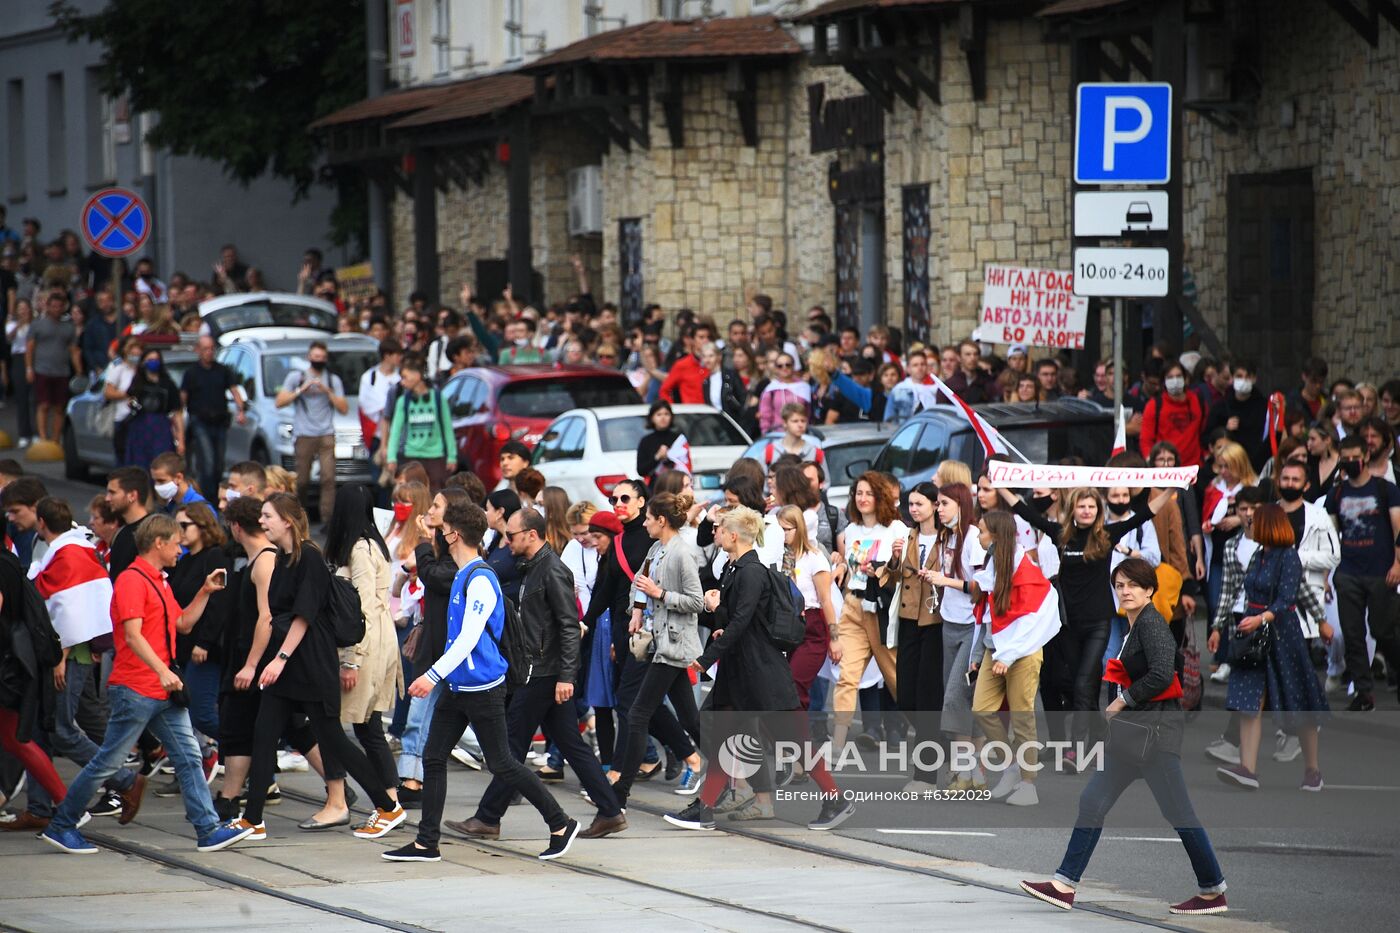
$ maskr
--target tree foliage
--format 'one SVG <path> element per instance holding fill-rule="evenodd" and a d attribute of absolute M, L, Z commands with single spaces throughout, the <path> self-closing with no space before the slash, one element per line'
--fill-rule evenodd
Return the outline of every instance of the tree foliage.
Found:
<path fill-rule="evenodd" d="M 127 95 L 134 111 L 159 113 L 159 122 L 147 138 L 152 146 L 221 163 L 232 178 L 246 183 L 268 172 L 293 182 L 299 197 L 318 179 L 322 144 L 307 128 L 312 121 L 365 96 L 365 0 L 222 0 L 218 2 L 179 0 L 109 0 L 101 10 L 88 16 L 64 0 L 54 0 L 50 12 L 71 41 L 88 40 L 101 47 L 104 90 L 111 95 Z"/>

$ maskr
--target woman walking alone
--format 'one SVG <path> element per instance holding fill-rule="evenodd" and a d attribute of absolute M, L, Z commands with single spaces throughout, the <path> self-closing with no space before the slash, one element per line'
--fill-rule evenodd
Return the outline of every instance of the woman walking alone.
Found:
<path fill-rule="evenodd" d="M 1156 590 L 1156 570 L 1143 559 L 1127 559 L 1113 571 L 1113 586 L 1131 627 L 1119 657 L 1112 662 L 1105 678 L 1117 686 L 1116 696 L 1104 712 L 1109 721 L 1123 715 L 1125 732 L 1155 730 L 1155 739 L 1148 743 L 1107 743 L 1103 768 L 1093 774 L 1080 797 L 1078 818 L 1059 869 L 1051 881 L 1020 882 L 1027 894 L 1061 909 L 1072 909 L 1077 887 L 1102 834 L 1105 817 L 1124 791 L 1140 778 L 1145 780 L 1161 811 L 1177 833 L 1187 851 L 1199 888 L 1199 894 L 1170 908 L 1173 914 L 1209 914 L 1226 912 L 1226 884 L 1209 839 L 1190 802 L 1180 758 L 1184 719 L 1179 699 L 1183 693 L 1175 672 L 1176 644 L 1166 622 L 1150 602 Z"/>

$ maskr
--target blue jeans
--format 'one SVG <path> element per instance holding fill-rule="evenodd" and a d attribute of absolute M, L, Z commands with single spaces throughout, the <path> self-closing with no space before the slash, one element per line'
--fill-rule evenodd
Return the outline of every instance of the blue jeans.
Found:
<path fill-rule="evenodd" d="M 87 680 L 95 674 L 92 664 L 81 664 L 71 658 L 67 661 L 65 690 L 56 697 L 55 726 L 48 742 L 50 755 L 65 757 L 81 767 L 86 766 L 99 752 L 98 746 L 76 724 L 76 714 Z M 29 789 L 27 811 L 36 816 L 50 819 L 55 808 L 52 799 L 39 782 L 31 780 L 27 785 Z M 135 774 L 123 766 L 104 783 L 106 788 L 120 791 L 129 789 L 135 781 Z"/>
<path fill-rule="evenodd" d="M 193 727 L 208 738 L 215 739 L 219 736 L 218 703 L 222 673 L 220 665 L 214 662 L 196 663 L 191 662 L 185 666 L 182 676 L 190 698 L 189 715 Z"/>
<path fill-rule="evenodd" d="M 412 697 L 401 738 L 401 751 L 398 761 L 398 774 L 401 779 L 423 782 L 424 777 L 422 756 L 428 739 L 428 732 L 434 709 L 444 689 L 440 682 L 426 698 Z"/>
<path fill-rule="evenodd" d="M 73 829 L 99 786 L 119 770 L 129 750 L 143 732 L 149 729 L 162 744 L 174 768 L 188 819 L 201 839 L 213 832 L 218 823 L 202 768 L 202 760 L 187 711 L 164 700 L 150 699 L 122 685 L 110 684 L 108 694 L 111 713 L 104 742 L 97 754 L 69 785 L 67 798 L 54 814 L 49 828 L 58 831 Z"/>
<path fill-rule="evenodd" d="M 211 501 L 215 501 L 218 487 L 222 476 L 226 447 L 228 427 L 224 425 L 212 425 L 192 416 L 189 420 L 189 436 L 196 463 L 196 477 L 202 494 Z"/>
<path fill-rule="evenodd" d="M 1094 774 L 1081 794 L 1077 821 L 1055 880 L 1072 887 L 1077 886 L 1100 838 L 1105 817 L 1125 790 L 1141 777 L 1146 781 L 1163 815 L 1175 829 L 1188 854 L 1202 894 L 1221 893 L 1227 888 L 1208 836 L 1197 817 L 1187 791 L 1179 755 L 1156 751 L 1142 766 L 1127 760 L 1107 749 L 1102 770 Z"/>

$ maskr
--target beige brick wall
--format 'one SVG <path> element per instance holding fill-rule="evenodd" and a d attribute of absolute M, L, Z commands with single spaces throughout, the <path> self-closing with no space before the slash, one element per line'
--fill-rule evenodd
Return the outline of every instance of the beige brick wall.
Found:
<path fill-rule="evenodd" d="M 1379 47 L 1373 49 L 1328 6 L 1303 0 L 1280 0 L 1263 20 L 1261 72 L 1265 91 L 1253 111 L 1253 124 L 1231 134 L 1188 111 L 1185 130 L 1184 211 L 1188 264 L 1196 277 L 1201 311 L 1229 345 L 1240 351 L 1250 346 L 1250 334 L 1231 328 L 1228 313 L 1227 187 L 1230 175 L 1307 168 L 1313 169 L 1315 272 L 1313 352 L 1329 360 L 1335 373 L 1378 381 L 1400 375 L 1400 241 L 1395 228 L 1400 212 L 1400 33 L 1382 20 Z M 1284 102 L 1293 102 L 1294 126 L 1283 127 L 1280 116 Z"/>

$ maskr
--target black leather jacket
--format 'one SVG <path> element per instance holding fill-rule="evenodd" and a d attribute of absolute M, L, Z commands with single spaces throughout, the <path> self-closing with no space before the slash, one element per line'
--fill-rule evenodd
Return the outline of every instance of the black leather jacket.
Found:
<path fill-rule="evenodd" d="M 532 557 L 520 561 L 518 565 L 523 574 L 520 595 L 519 611 L 533 665 L 532 677 L 552 676 L 559 682 L 576 683 L 580 654 L 579 647 L 580 635 L 578 610 L 571 573 L 547 544 Z"/>

